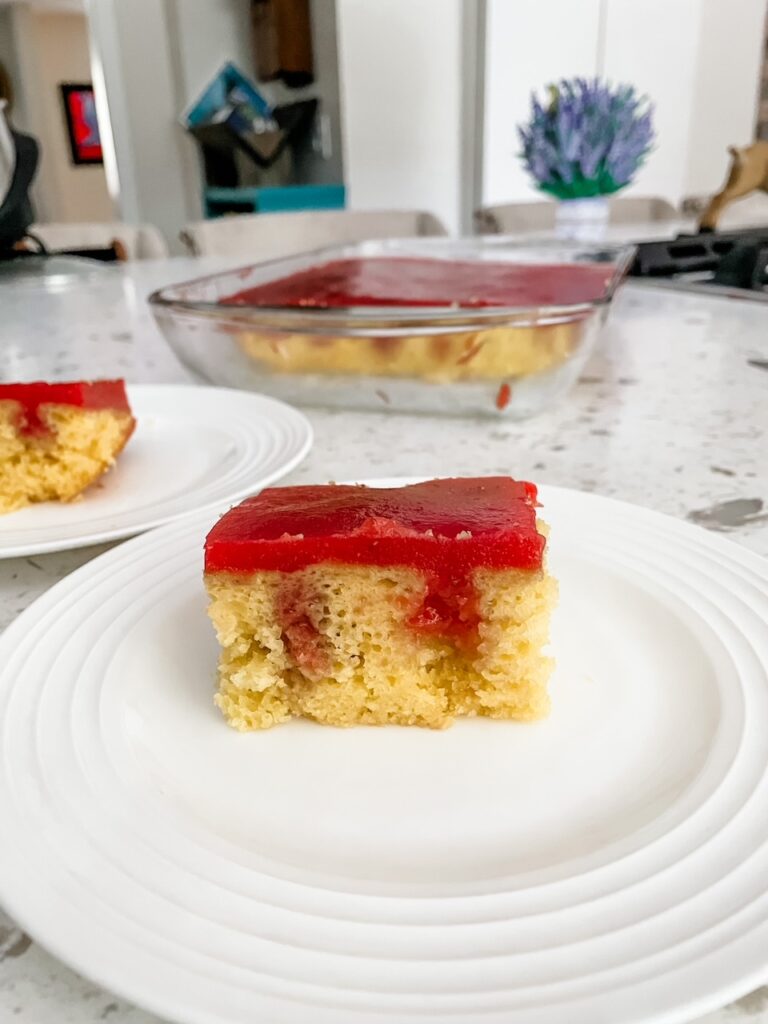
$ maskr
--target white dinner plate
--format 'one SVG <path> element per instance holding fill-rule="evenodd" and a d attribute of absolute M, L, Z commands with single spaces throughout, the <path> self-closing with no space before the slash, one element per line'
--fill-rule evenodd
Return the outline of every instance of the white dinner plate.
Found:
<path fill-rule="evenodd" d="M 39 942 L 86 976 L 170 1020 L 192 1024 L 410 1024 L 427 1021 L 463 1024 L 578 1024 L 686 1021 L 757 986 L 768 970 L 768 561 L 694 527 L 633 506 L 570 491 L 542 487 L 544 515 L 551 525 L 551 564 L 562 585 L 553 638 L 557 660 L 551 717 L 537 724 L 462 720 L 446 731 L 364 727 L 340 730 L 298 720 L 263 733 L 238 734 L 227 727 L 212 702 L 217 649 L 206 616 L 200 552 L 212 516 L 198 516 L 132 540 L 74 572 L 23 613 L 0 640 L 0 902 Z"/>
<path fill-rule="evenodd" d="M 304 415 L 286 404 L 265 396 L 223 388 L 170 385 L 129 385 L 129 400 L 137 420 L 137 429 L 112 469 L 75 503 L 45 502 L 0 516 L 0 559 L 76 548 L 129 536 L 195 512 L 222 506 L 260 489 L 290 471 L 305 457 L 312 444 L 312 428 Z"/>

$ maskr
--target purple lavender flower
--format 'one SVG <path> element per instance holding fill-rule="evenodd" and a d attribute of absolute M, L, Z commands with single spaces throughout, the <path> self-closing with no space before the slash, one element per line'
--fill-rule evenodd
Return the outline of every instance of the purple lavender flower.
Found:
<path fill-rule="evenodd" d="M 655 136 L 650 102 L 630 85 L 611 86 L 596 79 L 575 78 L 549 87 L 550 99 L 545 105 L 533 94 L 531 98 L 531 113 L 528 123 L 517 127 L 522 147 L 521 158 L 540 188 L 562 199 L 600 195 L 615 192 L 630 182 L 650 150 Z"/>

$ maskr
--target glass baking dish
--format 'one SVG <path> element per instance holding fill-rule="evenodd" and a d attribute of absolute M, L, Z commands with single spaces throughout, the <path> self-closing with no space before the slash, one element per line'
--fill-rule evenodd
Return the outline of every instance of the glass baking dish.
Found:
<path fill-rule="evenodd" d="M 484 415 L 525 418 L 556 402 L 571 387 L 593 349 L 609 305 L 631 262 L 633 247 L 592 247 L 548 241 L 522 244 L 497 236 L 477 240 L 422 239 L 375 241 L 339 246 L 250 266 L 163 288 L 150 295 L 149 303 L 159 327 L 182 362 L 208 383 L 260 391 L 300 405 L 452 415 Z M 301 305 L 231 305 L 223 301 L 251 288 L 276 287 L 285 279 L 339 260 L 385 260 L 444 261 L 447 275 L 458 274 L 471 262 L 470 272 L 477 277 L 477 264 L 488 264 L 488 274 L 509 272 L 539 276 L 541 282 L 584 277 L 584 264 L 594 265 L 592 293 L 586 301 L 560 303 L 555 283 L 549 287 L 555 301 L 546 304 L 506 306 L 412 305 L 363 305 L 323 308 Z M 407 275 L 416 264 L 401 262 L 393 273 Z"/>

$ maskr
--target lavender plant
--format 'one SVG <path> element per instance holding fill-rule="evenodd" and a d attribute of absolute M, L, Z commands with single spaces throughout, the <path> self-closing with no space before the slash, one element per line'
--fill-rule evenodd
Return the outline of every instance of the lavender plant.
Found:
<path fill-rule="evenodd" d="M 612 85 L 598 81 L 576 78 L 549 87 L 549 102 L 544 106 L 534 93 L 529 123 L 517 127 L 522 145 L 521 158 L 540 189 L 562 199 L 575 199 L 614 193 L 630 182 L 650 150 L 654 139 L 652 107 L 646 96 L 639 96 L 632 85 Z"/>

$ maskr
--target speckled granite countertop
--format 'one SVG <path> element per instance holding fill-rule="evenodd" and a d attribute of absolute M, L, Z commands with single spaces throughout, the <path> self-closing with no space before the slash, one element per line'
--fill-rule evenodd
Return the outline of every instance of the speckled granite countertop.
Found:
<path fill-rule="evenodd" d="M 524 424 L 309 410 L 317 439 L 310 457 L 287 479 L 291 482 L 316 482 L 353 477 L 509 472 L 541 482 L 599 492 L 700 523 L 768 556 L 768 305 L 630 285 L 619 295 L 601 345 L 576 388 L 560 407 Z M 0 281 L 0 380 L 58 379 L 122 375 L 132 382 L 183 382 L 190 379 L 162 340 L 147 309 L 144 298 L 154 287 L 230 266 L 233 261 L 181 259 L 105 268 L 74 286 L 54 281 L 46 291 L 33 281 Z M 22 934 L 0 910 L 0 1023 L 43 1024 L 158 1024 L 156 1018 L 130 1006 L 75 975 Z M 71 552 L 0 562 L 0 629 L 55 581 L 104 550 L 103 545 Z M 696 1024 L 768 1024 L 767 987 Z"/>

